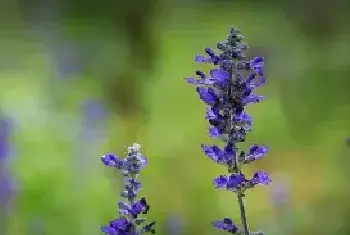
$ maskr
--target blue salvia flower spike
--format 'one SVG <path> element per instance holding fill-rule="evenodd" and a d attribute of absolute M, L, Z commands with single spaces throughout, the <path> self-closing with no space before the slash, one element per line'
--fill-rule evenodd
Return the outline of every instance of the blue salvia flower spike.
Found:
<path fill-rule="evenodd" d="M 127 155 L 123 160 L 112 154 L 108 154 L 101 157 L 102 163 L 107 166 L 115 168 L 121 172 L 124 178 L 124 190 L 121 192 L 120 197 L 127 199 L 118 203 L 120 218 L 110 221 L 109 225 L 102 226 L 101 230 L 106 234 L 111 235 L 141 235 L 147 233 L 155 233 L 154 227 L 155 223 L 154 221 L 145 224 L 146 218 L 139 217 L 140 214 L 147 214 L 150 208 L 145 198 L 137 199 L 137 195 L 142 186 L 138 180 L 138 176 L 143 167 L 145 167 L 147 163 L 146 157 L 142 156 L 140 150 L 141 146 L 135 143 L 130 147 L 128 147 Z"/>
<path fill-rule="evenodd" d="M 263 171 L 256 171 L 252 178 L 247 178 L 242 172 L 242 166 L 253 162 L 265 156 L 268 151 L 267 147 L 253 143 L 247 151 L 242 151 L 238 144 L 245 142 L 247 132 L 252 130 L 252 119 L 245 111 L 245 107 L 249 104 L 254 103 L 258 103 L 263 100 L 262 96 L 253 93 L 254 89 L 263 85 L 266 80 L 264 76 L 264 59 L 261 57 L 256 57 L 251 60 L 247 59 L 244 52 L 248 47 L 243 41 L 244 37 L 237 28 L 231 27 L 225 41 L 217 43 L 218 54 L 211 48 L 204 49 L 208 56 L 199 55 L 195 57 L 195 61 L 201 63 L 210 63 L 217 67 L 210 70 L 210 74 L 207 75 L 201 71 L 195 71 L 199 79 L 189 78 L 184 78 L 188 83 L 196 86 L 196 90 L 200 98 L 207 106 L 205 118 L 210 123 L 209 134 L 211 138 L 220 139 L 225 143 L 224 149 L 214 145 L 201 144 L 203 152 L 213 161 L 219 164 L 227 167 L 229 175 L 220 175 L 214 179 L 215 188 L 222 188 L 237 194 L 238 201 L 241 217 L 242 228 L 240 228 L 229 218 L 212 222 L 213 226 L 220 230 L 224 230 L 233 234 L 242 234 L 246 235 L 257 234 L 262 234 L 262 232 L 250 232 L 248 226 L 244 203 L 243 200 L 246 190 L 252 188 L 258 184 L 268 184 L 271 180 L 268 174 Z"/>

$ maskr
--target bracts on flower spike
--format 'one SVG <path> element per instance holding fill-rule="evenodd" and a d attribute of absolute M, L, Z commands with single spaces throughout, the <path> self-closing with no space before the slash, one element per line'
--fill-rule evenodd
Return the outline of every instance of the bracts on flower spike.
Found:
<path fill-rule="evenodd" d="M 128 150 L 127 155 L 123 160 L 112 154 L 104 155 L 101 159 L 103 164 L 116 169 L 121 172 L 124 177 L 124 189 L 120 195 L 127 200 L 118 202 L 120 218 L 110 221 L 109 225 L 104 226 L 100 229 L 106 234 L 111 235 L 141 235 L 147 233 L 156 233 L 154 228 L 155 222 L 146 223 L 146 218 L 139 216 L 142 214 L 146 215 L 150 208 L 145 198 L 137 199 L 137 195 L 142 186 L 137 178 L 142 168 L 146 165 L 147 161 L 140 151 L 141 146 L 138 144 L 133 144 Z"/>
<path fill-rule="evenodd" d="M 241 214 L 242 229 L 238 228 L 229 217 L 222 220 L 213 222 L 213 226 L 220 230 L 224 230 L 232 234 L 242 234 L 246 235 L 257 234 L 263 234 L 260 232 L 253 233 L 249 231 L 248 226 L 243 199 L 245 191 L 252 188 L 258 184 L 267 184 L 271 181 L 269 176 L 266 172 L 258 171 L 251 178 L 247 178 L 242 172 L 242 166 L 253 162 L 261 158 L 266 155 L 268 148 L 262 145 L 252 144 L 247 152 L 238 148 L 238 144 L 246 141 L 246 133 L 252 130 L 252 119 L 245 111 L 245 107 L 252 103 L 258 103 L 263 100 L 263 97 L 254 93 L 254 89 L 263 85 L 266 81 L 263 68 L 264 62 L 263 57 L 256 57 L 250 60 L 247 59 L 244 52 L 248 47 L 243 41 L 244 37 L 240 33 L 237 28 L 230 28 L 226 40 L 217 44 L 218 54 L 211 48 L 204 49 L 208 56 L 197 55 L 195 61 L 201 63 L 210 63 L 217 67 L 210 70 L 210 75 L 206 75 L 201 71 L 195 71 L 200 79 L 189 78 L 185 78 L 188 83 L 196 86 L 196 90 L 201 100 L 208 106 L 205 117 L 208 121 L 210 126 L 209 131 L 210 137 L 221 139 L 225 144 L 223 148 L 215 145 L 210 145 L 202 144 L 202 150 L 210 159 L 219 164 L 227 167 L 229 175 L 221 175 L 213 180 L 216 188 L 221 188 L 236 193 Z"/>

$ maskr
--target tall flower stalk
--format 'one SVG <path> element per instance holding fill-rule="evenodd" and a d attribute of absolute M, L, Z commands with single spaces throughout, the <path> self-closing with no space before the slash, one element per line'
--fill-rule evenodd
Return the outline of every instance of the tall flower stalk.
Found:
<path fill-rule="evenodd" d="M 121 172 L 124 177 L 124 191 L 122 191 L 120 195 L 128 201 L 121 201 L 118 203 L 120 218 L 110 221 L 109 225 L 101 227 L 103 233 L 110 235 L 142 235 L 146 233 L 156 233 L 154 228 L 155 223 L 154 221 L 145 224 L 146 218 L 140 217 L 141 214 L 147 214 L 150 208 L 145 198 L 143 197 L 139 200 L 137 199 L 137 195 L 140 190 L 142 185 L 138 180 L 138 176 L 142 168 L 146 165 L 147 161 L 140 151 L 141 146 L 138 144 L 133 144 L 128 150 L 127 155 L 123 160 L 112 154 L 105 155 L 101 158 L 104 165 L 116 168 Z"/>
<path fill-rule="evenodd" d="M 210 70 L 210 76 L 205 75 L 203 71 L 195 71 L 200 79 L 189 78 L 185 78 L 188 83 L 196 86 L 196 90 L 201 100 L 208 106 L 205 117 L 208 121 L 210 125 L 209 132 L 210 137 L 214 139 L 221 139 L 224 143 L 223 149 L 216 145 L 210 145 L 202 144 L 201 147 L 203 151 L 210 159 L 219 164 L 227 167 L 228 175 L 220 175 L 214 179 L 215 188 L 221 188 L 236 193 L 239 207 L 242 227 L 240 228 L 234 223 L 231 218 L 226 218 L 212 223 L 217 229 L 224 230 L 233 234 L 261 234 L 261 232 L 251 233 L 249 229 L 244 202 L 245 192 L 258 184 L 267 184 L 271 181 L 269 175 L 263 171 L 256 171 L 252 178 L 247 178 L 242 172 L 242 167 L 264 156 L 268 150 L 266 146 L 252 144 L 248 150 L 244 151 L 239 145 L 245 141 L 247 132 L 252 130 L 252 119 L 245 111 L 245 107 L 249 104 L 259 102 L 264 98 L 253 93 L 254 89 L 264 84 L 266 80 L 263 72 L 264 61 L 262 57 L 256 57 L 249 61 L 244 53 L 248 47 L 243 41 L 244 37 L 237 28 L 231 27 L 225 41 L 217 43 L 218 54 L 211 48 L 204 49 L 208 56 L 204 56 L 200 55 L 196 56 L 195 61 L 201 63 L 210 63 L 217 67 Z"/>

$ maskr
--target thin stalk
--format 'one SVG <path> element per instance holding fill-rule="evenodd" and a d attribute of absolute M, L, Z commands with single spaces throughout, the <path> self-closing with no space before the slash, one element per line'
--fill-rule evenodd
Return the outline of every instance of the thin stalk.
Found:
<path fill-rule="evenodd" d="M 242 194 L 241 189 L 238 189 L 237 192 L 237 198 L 240 210 L 241 221 L 242 223 L 244 234 L 245 235 L 249 235 L 249 231 L 248 226 L 246 215 L 245 207 L 243 199 L 244 195 Z M 241 174 L 241 171 L 239 170 L 237 156 L 236 159 L 236 168 L 235 166 L 236 172 L 237 174 Z"/>

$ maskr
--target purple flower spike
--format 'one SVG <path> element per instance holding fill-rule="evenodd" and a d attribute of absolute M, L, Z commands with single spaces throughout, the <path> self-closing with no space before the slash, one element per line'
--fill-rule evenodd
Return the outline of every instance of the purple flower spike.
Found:
<path fill-rule="evenodd" d="M 137 201 L 137 195 L 141 188 L 141 184 L 137 178 L 138 175 L 147 162 L 145 157 L 141 154 L 140 150 L 141 146 L 138 144 L 133 144 L 128 150 L 127 155 L 124 159 L 120 159 L 114 155 L 108 154 L 101 158 L 104 165 L 109 166 L 117 167 L 121 172 L 124 177 L 124 191 L 120 192 L 120 196 L 128 200 L 126 201 L 121 201 L 118 203 L 120 218 L 117 219 L 110 222 L 109 226 L 102 226 L 101 229 L 104 234 L 113 235 L 140 235 L 146 233 L 156 233 L 154 228 L 155 222 L 153 221 L 147 224 L 143 223 L 147 220 L 139 215 L 145 215 L 149 211 L 150 207 L 144 197 Z"/>
<path fill-rule="evenodd" d="M 235 234 L 243 235 L 262 234 L 261 232 L 252 232 L 248 229 L 248 225 L 243 198 L 247 190 L 252 189 L 257 184 L 268 184 L 271 180 L 268 174 L 262 171 L 257 171 L 251 179 L 247 179 L 242 172 L 243 166 L 252 162 L 266 155 L 268 148 L 264 146 L 255 144 L 251 145 L 248 151 L 244 151 L 240 145 L 247 140 L 247 133 L 252 130 L 252 117 L 245 112 L 247 106 L 256 103 L 260 103 L 264 97 L 255 93 L 256 88 L 262 86 L 266 81 L 264 74 L 264 58 L 259 56 L 252 59 L 248 59 L 244 52 L 249 48 L 243 41 L 244 37 L 237 28 L 231 27 L 225 40 L 216 44 L 217 52 L 210 48 L 205 49 L 207 56 L 197 56 L 195 61 L 199 62 L 210 63 L 216 68 L 211 69 L 208 78 L 204 73 L 198 74 L 202 80 L 186 79 L 190 84 L 194 84 L 201 100 L 207 105 L 205 117 L 209 124 L 209 136 L 213 139 L 221 139 L 225 147 L 221 149 L 219 145 L 206 145 L 202 144 L 201 147 L 205 155 L 218 164 L 226 166 L 230 175 L 221 175 L 213 179 L 215 188 L 223 188 L 231 192 L 236 193 L 241 216 L 242 229 L 239 231 L 237 226 L 233 224 L 231 219 L 226 218 L 222 221 L 217 221 L 213 222 L 214 227 Z"/>

